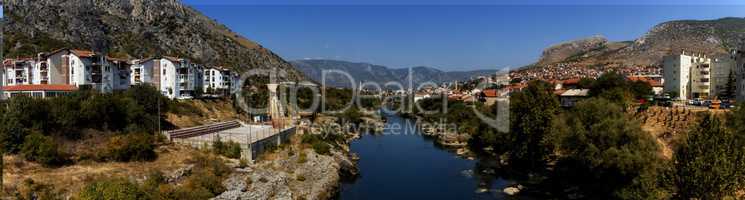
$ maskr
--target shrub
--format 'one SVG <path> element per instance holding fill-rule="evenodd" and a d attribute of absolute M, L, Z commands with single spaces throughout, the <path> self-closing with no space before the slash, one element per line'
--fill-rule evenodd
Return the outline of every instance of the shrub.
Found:
<path fill-rule="evenodd" d="M 229 158 L 238 159 L 241 157 L 241 152 L 242 150 L 240 144 L 234 141 L 222 142 L 219 136 L 218 136 L 214 142 L 213 140 L 213 150 L 216 154 L 224 156 Z"/>
<path fill-rule="evenodd" d="M 309 144 L 311 145 L 315 152 L 319 154 L 326 155 L 330 154 L 330 151 L 332 147 L 333 146 L 327 142 L 329 141 L 324 140 L 323 136 L 318 134 L 304 134 L 302 137 L 302 143 Z"/>
<path fill-rule="evenodd" d="M 39 162 L 43 165 L 48 166 L 52 166 L 59 165 L 64 160 L 58 151 L 58 147 L 51 137 L 45 136 L 39 133 L 34 133 L 27 136 L 21 148 L 21 154 L 26 160 Z"/>
<path fill-rule="evenodd" d="M 157 156 L 154 150 L 155 146 L 153 142 L 154 137 L 146 134 L 127 134 L 125 135 L 121 135 L 110 138 L 105 154 L 101 157 L 108 159 L 121 162 L 136 161 L 149 161 L 154 160 Z"/>
<path fill-rule="evenodd" d="M 85 186 L 79 195 L 79 199 L 84 200 L 125 200 L 148 199 L 147 194 L 143 191 L 135 184 L 125 179 L 119 178 L 112 179 L 108 179 L 96 181 Z"/>
<path fill-rule="evenodd" d="M 558 185 L 569 185 L 578 186 L 582 192 L 591 199 L 657 199 L 663 197 L 667 194 L 658 187 L 656 178 L 664 162 L 658 155 L 659 148 L 653 137 L 642 130 L 640 124 L 625 113 L 622 107 L 607 100 L 594 98 L 578 103 L 575 108 L 564 116 L 557 118 L 554 122 L 551 142 L 556 144 L 560 157 L 557 162 L 554 177 Z"/>
<path fill-rule="evenodd" d="M 742 132 L 734 132 L 726 128 L 716 116 L 707 115 L 702 121 L 683 141 L 675 151 L 673 166 L 674 177 L 673 182 L 677 189 L 676 193 L 680 199 L 735 199 L 737 191 L 741 191 L 745 186 L 745 138 L 741 137 Z"/>

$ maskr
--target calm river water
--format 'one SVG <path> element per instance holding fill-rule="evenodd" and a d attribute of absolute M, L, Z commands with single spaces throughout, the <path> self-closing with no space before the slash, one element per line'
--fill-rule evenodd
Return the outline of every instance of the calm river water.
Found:
<path fill-rule="evenodd" d="M 351 145 L 351 150 L 359 155 L 359 167 L 361 175 L 351 183 L 343 183 L 339 198 L 344 200 L 359 199 L 371 199 L 376 200 L 391 199 L 504 199 L 502 189 L 513 182 L 498 178 L 488 171 L 481 169 L 486 160 L 482 159 L 471 160 L 459 157 L 453 152 L 438 147 L 432 140 L 418 133 L 414 121 L 389 114 L 385 133 L 381 135 L 363 135 L 361 139 L 354 141 Z"/>

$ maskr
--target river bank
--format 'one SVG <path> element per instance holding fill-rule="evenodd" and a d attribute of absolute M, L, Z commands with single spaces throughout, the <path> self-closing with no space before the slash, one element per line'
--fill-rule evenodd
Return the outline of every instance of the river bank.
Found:
<path fill-rule="evenodd" d="M 354 127 L 339 124 L 340 119 L 332 116 L 318 116 L 313 123 L 307 122 L 305 126 L 301 126 L 299 134 L 292 138 L 289 144 L 281 146 L 276 150 L 260 156 L 256 163 L 243 167 L 238 167 L 223 183 L 226 191 L 214 198 L 219 200 L 254 199 L 333 199 L 338 195 L 342 182 L 353 180 L 360 174 L 357 165 L 358 157 L 350 151 L 349 143 L 360 138 L 361 132 L 377 132 L 382 130 L 384 124 L 380 115 L 362 117 L 363 123 Z M 344 139 L 327 141 L 332 147 L 326 152 L 319 152 L 317 145 L 322 145 L 326 143 L 307 143 L 305 134 L 320 135 L 327 133 L 330 129 L 342 135 Z M 236 166 L 237 162 L 231 165 Z"/>

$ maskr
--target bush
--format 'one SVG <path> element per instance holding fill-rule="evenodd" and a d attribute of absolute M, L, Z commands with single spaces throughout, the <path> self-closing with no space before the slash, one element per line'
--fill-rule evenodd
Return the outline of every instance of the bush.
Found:
<path fill-rule="evenodd" d="M 220 137 L 218 136 L 214 142 L 213 140 L 213 150 L 216 154 L 224 156 L 230 158 L 237 159 L 241 158 L 241 154 L 242 150 L 240 144 L 231 140 L 226 143 L 227 142 L 222 142 Z"/>
<path fill-rule="evenodd" d="M 631 118 L 624 112 L 622 107 L 604 99 L 591 99 L 578 103 L 574 110 L 554 121 L 551 142 L 557 144 L 559 157 L 553 177 L 557 181 L 556 185 L 563 185 L 578 186 L 582 192 L 591 199 L 656 199 L 664 197 L 666 193 L 660 190 L 656 179 L 664 162 L 658 155 L 659 148 L 653 137 L 642 130 L 640 124 Z"/>
<path fill-rule="evenodd" d="M 333 140 L 329 141 L 325 140 L 323 136 L 318 134 L 304 134 L 301 141 L 306 144 L 310 144 L 316 153 L 324 155 L 329 155 L 330 151 L 333 146 L 327 142 L 333 142 Z"/>
<path fill-rule="evenodd" d="M 725 127 L 716 116 L 708 115 L 702 121 L 697 128 L 686 136 L 675 152 L 673 165 L 674 179 L 673 183 L 677 189 L 676 193 L 680 199 L 735 199 L 737 191 L 745 190 L 745 139 L 740 132 L 735 132 Z"/>
<path fill-rule="evenodd" d="M 31 161 L 35 161 L 45 166 L 55 166 L 61 164 L 64 159 L 63 159 L 58 150 L 58 147 L 51 137 L 45 136 L 39 133 L 34 133 L 27 136 L 21 148 L 21 153 L 23 157 L 27 160 Z"/>
<path fill-rule="evenodd" d="M 101 180 L 94 182 L 85 186 L 79 195 L 79 199 L 84 200 L 125 200 L 148 199 L 147 194 L 143 191 L 135 184 L 125 179 L 117 178 L 111 179 Z"/>
<path fill-rule="evenodd" d="M 136 161 L 149 161 L 154 160 L 157 156 L 154 150 L 155 148 L 154 137 L 146 134 L 128 134 L 124 135 L 121 135 L 110 138 L 106 151 L 102 158 L 121 162 Z"/>

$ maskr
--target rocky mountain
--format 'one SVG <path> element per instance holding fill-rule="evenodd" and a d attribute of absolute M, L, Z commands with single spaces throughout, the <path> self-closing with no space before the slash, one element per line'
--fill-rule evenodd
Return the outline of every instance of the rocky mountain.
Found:
<path fill-rule="evenodd" d="M 745 18 L 723 18 L 714 20 L 683 20 L 664 22 L 653 27 L 644 35 L 634 41 L 616 42 L 609 42 L 604 38 L 597 36 L 564 43 L 547 48 L 539 60 L 533 66 L 542 66 L 555 63 L 566 62 L 577 62 L 589 65 L 610 63 L 622 65 L 657 65 L 661 64 L 663 56 L 684 51 L 691 53 L 699 53 L 713 56 L 725 54 L 742 43 L 745 38 Z"/>
<path fill-rule="evenodd" d="M 183 57 L 207 65 L 222 65 L 240 71 L 257 68 L 277 68 L 286 70 L 292 80 L 303 77 L 290 64 L 274 53 L 258 44 L 245 38 L 219 23 L 177 0 L 32 0 L 4 0 L 6 24 L 4 30 L 5 42 L 3 49 L 7 56 L 32 56 L 36 53 L 65 47 L 90 49 L 121 57 L 139 58 L 163 55 Z"/>
<path fill-rule="evenodd" d="M 360 82 L 376 82 L 382 84 L 392 81 L 402 83 L 404 87 L 408 86 L 409 80 L 409 68 L 393 69 L 383 66 L 366 63 L 359 63 L 335 60 L 297 60 L 291 62 L 293 66 L 310 78 L 319 83 L 322 83 L 322 70 L 336 70 L 348 73 L 354 80 L 356 85 Z M 429 67 L 420 66 L 411 68 L 411 76 L 412 83 L 416 86 L 428 81 L 436 83 L 448 82 L 458 80 L 466 80 L 476 76 L 495 74 L 498 70 L 453 71 L 448 72 Z M 330 86 L 341 87 L 351 87 L 350 81 L 345 75 L 334 74 L 329 74 L 326 78 L 326 84 Z"/>

